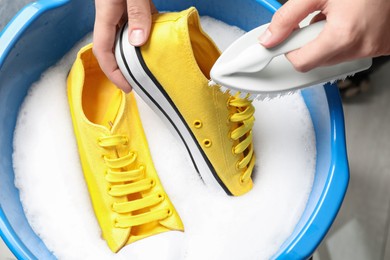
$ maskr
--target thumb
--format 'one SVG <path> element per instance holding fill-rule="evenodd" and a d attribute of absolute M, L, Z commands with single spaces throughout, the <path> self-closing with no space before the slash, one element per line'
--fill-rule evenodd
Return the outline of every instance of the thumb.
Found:
<path fill-rule="evenodd" d="M 293 30 L 299 27 L 299 23 L 311 13 L 315 11 L 320 9 L 321 5 L 321 1 L 293 0 L 289 0 L 286 4 L 276 11 L 267 30 L 263 34 L 259 36 L 258 40 L 264 47 L 269 48 L 276 46 L 284 40 L 290 35 Z"/>
<path fill-rule="evenodd" d="M 128 31 L 129 43 L 135 46 L 140 46 L 144 44 L 147 40 L 149 36 L 150 32 L 151 24 L 151 12 L 155 10 L 154 6 L 151 6 L 150 0 L 128 0 L 127 3 L 128 25 Z"/>

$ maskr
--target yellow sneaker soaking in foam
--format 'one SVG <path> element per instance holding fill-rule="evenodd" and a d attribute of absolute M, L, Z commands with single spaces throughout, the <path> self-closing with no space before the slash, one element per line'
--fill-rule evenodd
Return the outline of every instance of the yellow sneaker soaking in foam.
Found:
<path fill-rule="evenodd" d="M 218 88 L 208 86 L 210 77 L 209 72 L 214 63 L 221 54 L 214 43 L 201 28 L 199 16 L 197 10 L 193 7 L 181 12 L 154 14 L 149 41 L 143 47 L 132 47 L 127 40 L 127 26 L 122 29 L 116 45 L 115 53 L 119 68 L 138 94 L 173 128 L 173 132 L 182 140 L 189 154 L 196 169 L 205 183 L 209 186 L 225 192 L 230 195 L 241 195 L 251 190 L 253 184 L 251 176 L 255 163 L 255 158 L 252 142 L 252 129 L 254 122 L 254 108 L 248 98 L 221 92 Z"/>
<path fill-rule="evenodd" d="M 125 94 L 109 81 L 100 68 L 97 61 L 92 52 L 92 44 L 82 48 L 79 52 L 68 77 L 68 99 L 81 162 L 83 171 L 96 217 L 101 228 L 103 237 L 112 251 L 116 252 L 126 245 L 143 238 L 163 232 L 173 230 L 183 230 L 183 225 L 177 212 L 172 204 L 159 179 L 154 166 L 140 119 L 135 98 L 133 93 Z"/>

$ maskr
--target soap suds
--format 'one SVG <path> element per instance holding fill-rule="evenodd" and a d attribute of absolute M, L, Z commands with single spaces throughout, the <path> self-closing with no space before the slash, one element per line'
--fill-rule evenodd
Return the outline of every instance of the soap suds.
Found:
<path fill-rule="evenodd" d="M 66 95 L 66 77 L 79 49 L 92 40 L 90 35 L 82 41 L 56 65 L 45 72 L 41 79 L 32 86 L 21 108 L 15 130 L 13 163 L 15 172 L 15 183 L 18 188 L 27 219 L 34 230 L 56 257 L 60 259 L 208 259 L 267 259 L 273 255 L 293 231 L 306 205 L 314 178 L 316 154 L 314 131 L 309 113 L 299 92 L 272 100 L 254 101 L 255 110 L 254 143 L 257 161 L 253 190 L 241 197 L 232 197 L 213 192 L 205 187 L 191 163 L 183 155 L 185 150 L 156 115 L 141 99 L 137 97 L 139 109 L 155 165 L 162 183 L 183 221 L 186 232 L 167 232 L 138 241 L 125 247 L 117 254 L 112 253 L 100 235 L 100 230 L 95 218 L 80 165 Z M 222 51 L 233 41 L 244 33 L 240 30 L 208 17 L 202 17 L 203 28 L 215 41 Z"/>

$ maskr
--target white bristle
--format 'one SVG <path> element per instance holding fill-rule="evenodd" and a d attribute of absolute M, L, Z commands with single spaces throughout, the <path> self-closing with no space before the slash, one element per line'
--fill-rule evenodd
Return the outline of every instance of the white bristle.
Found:
<path fill-rule="evenodd" d="M 238 93 L 240 93 L 236 90 L 229 89 L 231 90 L 229 90 L 230 94 L 230 95 L 234 96 Z"/>
<path fill-rule="evenodd" d="M 244 99 L 250 96 L 248 93 L 244 92 L 240 92 L 239 97 L 243 99 Z"/>
<path fill-rule="evenodd" d="M 217 87 L 220 85 L 218 84 L 212 80 L 209 80 L 208 85 L 210 87 Z"/>
<path fill-rule="evenodd" d="M 249 94 L 247 97 L 248 100 L 253 101 L 256 99 L 257 95 L 255 94 Z"/>
<path fill-rule="evenodd" d="M 331 80 L 329 83 L 331 84 L 338 83 L 336 82 L 340 80 L 341 81 L 342 81 L 346 80 L 349 76 L 350 77 L 354 76 L 355 73 L 351 74 L 347 74 L 343 75 L 336 79 Z"/>
<path fill-rule="evenodd" d="M 288 91 L 277 92 L 271 93 L 262 93 L 257 95 L 257 96 L 253 99 L 262 101 L 269 100 L 277 98 L 281 98 L 285 96 L 289 96 L 294 94 L 297 93 L 298 90 L 290 90 Z"/>
<path fill-rule="evenodd" d="M 262 101 L 267 100 L 268 96 L 268 94 L 258 94 L 255 99 L 255 100 Z"/>
<path fill-rule="evenodd" d="M 222 86 L 220 86 L 220 88 L 221 92 L 226 93 L 228 90 L 226 87 Z"/>

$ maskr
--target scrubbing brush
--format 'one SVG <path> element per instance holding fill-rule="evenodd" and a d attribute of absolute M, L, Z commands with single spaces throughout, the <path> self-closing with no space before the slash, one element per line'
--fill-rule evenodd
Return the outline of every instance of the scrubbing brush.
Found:
<path fill-rule="evenodd" d="M 212 68 L 210 74 L 211 79 L 210 85 L 216 85 L 220 87 L 223 92 L 228 90 L 233 94 L 239 91 L 243 97 L 249 92 L 251 99 L 258 98 L 263 99 L 282 95 L 293 92 L 298 89 L 344 78 L 355 73 L 370 68 L 373 59 L 365 58 L 347 62 L 331 66 L 320 67 L 304 73 L 296 71 L 284 54 L 299 48 L 316 38 L 322 30 L 326 21 L 321 21 L 296 30 L 284 42 L 273 48 L 267 49 L 258 42 L 258 37 L 268 28 L 269 24 L 262 25 L 248 32 L 238 39 L 223 52 Z"/>

